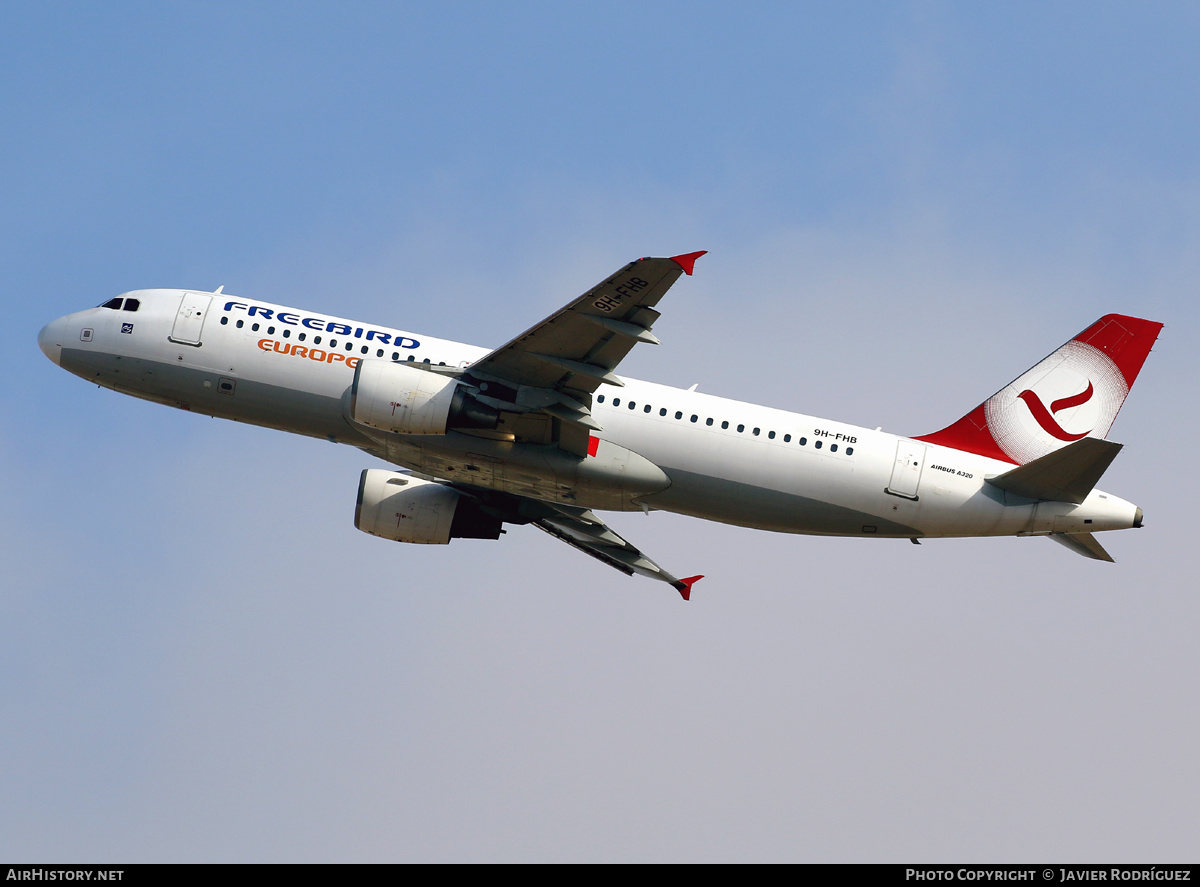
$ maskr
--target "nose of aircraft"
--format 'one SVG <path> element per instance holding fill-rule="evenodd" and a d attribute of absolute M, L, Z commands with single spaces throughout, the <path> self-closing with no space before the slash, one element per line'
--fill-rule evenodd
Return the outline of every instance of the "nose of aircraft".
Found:
<path fill-rule="evenodd" d="M 38 339 L 39 347 L 48 358 L 58 366 L 60 362 L 62 343 L 63 320 L 59 319 L 48 324 L 39 332 Z"/>

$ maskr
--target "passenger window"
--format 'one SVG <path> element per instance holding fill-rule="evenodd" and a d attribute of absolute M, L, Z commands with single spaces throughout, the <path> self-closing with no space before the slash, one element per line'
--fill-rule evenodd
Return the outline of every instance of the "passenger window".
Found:
<path fill-rule="evenodd" d="M 729 425 L 728 421 L 722 421 L 721 426 L 722 429 L 728 429 Z"/>
<path fill-rule="evenodd" d="M 783 439 L 785 443 L 791 441 L 791 435 L 789 434 L 785 434 Z"/>
<path fill-rule="evenodd" d="M 298 340 L 302 342 L 306 340 L 306 333 L 304 332 L 300 332 L 298 336 Z"/>
<path fill-rule="evenodd" d="M 837 452 L 838 446 L 835 442 L 833 445 L 832 443 L 830 448 L 831 452 Z"/>
<path fill-rule="evenodd" d="M 744 432 L 745 428 L 744 424 L 739 424 L 736 429 L 738 433 L 740 433 Z"/>
<path fill-rule="evenodd" d="M 647 404 L 644 408 L 644 412 L 648 414 L 650 413 L 652 408 L 651 405 Z"/>
<path fill-rule="evenodd" d="M 125 300 L 124 306 L 123 310 L 127 311 L 136 312 L 140 306 L 140 302 L 138 299 L 130 298 Z"/>
<path fill-rule="evenodd" d="M 661 408 L 659 411 L 659 415 L 664 418 L 667 414 L 666 408 Z"/>
<path fill-rule="evenodd" d="M 808 443 L 805 437 L 801 437 L 798 442 L 800 446 L 804 446 Z"/>
<path fill-rule="evenodd" d="M 601 394 L 597 396 L 597 400 L 600 404 L 605 402 L 605 395 Z"/>
<path fill-rule="evenodd" d="M 854 449 L 853 451 L 853 447 L 847 447 L 846 451 L 846 455 L 848 456 L 853 455 Z"/>
<path fill-rule="evenodd" d="M 259 331 L 260 327 L 260 326 L 257 322 L 252 325 L 251 329 L 255 332 Z"/>
<path fill-rule="evenodd" d="M 635 409 L 636 405 L 637 404 L 633 401 L 629 401 L 628 404 L 628 408 L 631 410 Z"/>
<path fill-rule="evenodd" d="M 220 321 L 221 325 L 227 325 L 228 323 L 228 317 L 224 316 L 222 316 Z"/>
<path fill-rule="evenodd" d="M 768 438 L 770 439 L 774 439 L 776 435 L 777 434 L 773 431 L 769 431 L 771 432 L 768 432 Z"/>
<path fill-rule="evenodd" d="M 368 346 L 361 346 L 361 353 L 365 355 L 368 354 Z M 347 350 L 350 350 L 349 344 L 348 342 L 348 346 Z M 382 354 L 382 351 L 379 351 L 380 355 Z"/>
<path fill-rule="evenodd" d="M 760 428 L 756 427 L 753 430 L 753 435 L 758 436 L 760 433 Z"/>
<path fill-rule="evenodd" d="M 706 425 L 708 426 L 712 426 L 714 422 L 713 418 L 710 417 L 706 419 Z"/>
<path fill-rule="evenodd" d="M 275 333 L 275 328 L 272 326 L 267 329 L 268 335 L 274 335 Z"/>
<path fill-rule="evenodd" d="M 378 349 L 377 352 L 377 357 L 383 357 L 384 353 L 383 349 Z M 365 349 L 364 347 L 364 351 L 365 353 Z"/>
<path fill-rule="evenodd" d="M 690 419 L 691 423 L 696 423 L 698 420 L 698 416 L 695 414 L 693 414 Z"/>
<path fill-rule="evenodd" d="M 620 398 L 614 398 L 613 401 L 613 406 L 619 406 L 621 401 L 620 402 Z"/>
<path fill-rule="evenodd" d="M 682 419 L 683 415 L 681 411 L 676 411 L 675 414 L 675 419 L 678 420 Z"/>
<path fill-rule="evenodd" d="M 822 442 L 821 440 L 817 440 L 814 443 L 814 447 L 819 450 L 822 446 Z"/>
<path fill-rule="evenodd" d="M 286 339 L 286 338 L 290 338 L 290 329 L 284 328 L 282 332 L 282 337 Z"/>
<path fill-rule="evenodd" d="M 392 360 L 394 361 L 398 361 L 400 356 L 398 352 L 393 352 L 392 356 Z"/>
<path fill-rule="evenodd" d="M 236 323 L 236 327 L 240 329 L 244 327 L 244 321 L 240 318 Z"/>

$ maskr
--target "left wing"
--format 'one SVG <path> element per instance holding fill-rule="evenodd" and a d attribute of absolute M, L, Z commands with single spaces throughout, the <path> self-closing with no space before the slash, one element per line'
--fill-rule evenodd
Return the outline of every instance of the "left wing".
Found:
<path fill-rule="evenodd" d="M 591 395 L 601 384 L 624 385 L 613 371 L 637 342 L 658 344 L 650 329 L 661 314 L 653 308 L 681 274 L 691 275 L 695 262 L 705 251 L 666 258 L 644 258 L 633 262 L 519 336 L 467 367 L 464 373 L 484 383 L 481 400 L 509 415 L 500 430 L 520 439 L 554 442 L 579 456 L 585 456 L 589 430 L 601 429 L 590 414 Z"/>

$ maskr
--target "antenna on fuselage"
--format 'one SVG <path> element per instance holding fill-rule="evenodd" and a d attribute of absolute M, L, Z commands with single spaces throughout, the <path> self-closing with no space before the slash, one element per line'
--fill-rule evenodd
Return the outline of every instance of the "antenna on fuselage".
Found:
<path fill-rule="evenodd" d="M 220 285 L 217 289 L 213 291 L 213 294 L 221 294 L 223 290 L 224 286 Z"/>

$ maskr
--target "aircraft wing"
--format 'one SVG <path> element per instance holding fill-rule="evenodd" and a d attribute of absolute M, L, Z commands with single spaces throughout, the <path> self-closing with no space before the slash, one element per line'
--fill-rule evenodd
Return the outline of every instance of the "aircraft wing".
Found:
<path fill-rule="evenodd" d="M 588 431 L 601 429 L 590 414 L 591 395 L 601 384 L 624 385 L 613 371 L 637 342 L 659 343 L 649 330 L 661 314 L 653 308 L 681 274 L 690 274 L 703 251 L 667 258 L 643 258 L 630 263 L 601 283 L 511 341 L 470 365 L 465 372 L 482 382 L 497 382 L 510 389 L 511 404 L 489 398 L 485 401 L 502 410 L 535 411 L 558 422 L 558 432 L 548 437 L 578 455 L 586 455 Z M 515 422 L 509 423 L 517 439 L 535 439 L 538 433 L 536 424 Z"/>
<path fill-rule="evenodd" d="M 695 576 L 679 579 L 664 570 L 612 530 L 590 510 L 558 508 L 554 514 L 532 521 L 535 526 L 607 564 L 629 575 L 637 574 L 664 581 L 676 588 L 685 600 L 690 599 L 691 586 L 704 576 Z"/>
<path fill-rule="evenodd" d="M 667 572 L 610 528 L 595 513 L 588 509 L 485 489 L 413 471 L 414 476 L 450 486 L 474 500 L 481 512 L 503 522 L 518 525 L 530 524 L 628 575 L 638 574 L 666 582 L 679 591 L 684 600 L 690 599 L 691 586 L 703 576 L 696 576 L 680 579 Z"/>
<path fill-rule="evenodd" d="M 623 384 L 611 372 L 638 341 L 658 344 L 650 329 L 660 315 L 653 308 L 682 273 L 690 274 L 700 252 L 669 258 L 645 258 L 632 262 L 578 298 L 511 341 L 472 364 L 470 369 L 473 375 L 485 374 L 512 383 L 579 394 L 592 394 L 602 383 Z"/>

